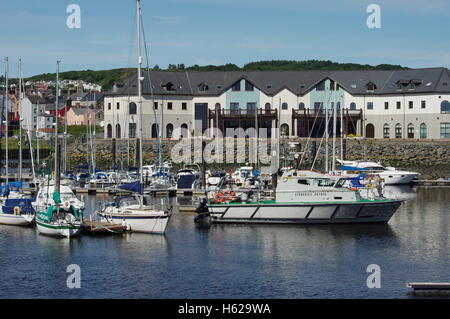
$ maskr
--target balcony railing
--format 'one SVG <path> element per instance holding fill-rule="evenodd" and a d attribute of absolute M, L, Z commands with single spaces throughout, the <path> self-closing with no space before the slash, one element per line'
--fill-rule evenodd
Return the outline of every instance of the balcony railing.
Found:
<path fill-rule="evenodd" d="M 276 116 L 277 114 L 277 110 L 275 109 L 264 109 L 258 108 L 260 109 L 224 109 L 210 110 L 210 116 L 212 117 L 216 116 L 216 114 L 222 117 L 254 117 L 255 115 L 260 116 Z"/>
<path fill-rule="evenodd" d="M 296 117 L 310 117 L 317 116 L 324 117 L 325 115 L 325 109 L 321 108 L 320 109 L 316 108 L 310 109 L 304 108 L 306 109 L 298 110 L 293 109 L 293 115 Z M 363 112 L 359 109 L 352 109 L 346 108 L 344 109 L 343 110 L 344 116 L 348 114 L 348 115 L 353 116 L 358 116 Z M 339 116 L 341 110 L 337 108 L 337 115 Z M 328 116 L 332 114 L 332 110 L 329 110 Z"/>

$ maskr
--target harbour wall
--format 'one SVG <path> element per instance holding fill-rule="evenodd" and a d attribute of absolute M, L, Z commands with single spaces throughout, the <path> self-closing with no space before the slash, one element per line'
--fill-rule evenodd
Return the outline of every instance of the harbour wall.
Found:
<path fill-rule="evenodd" d="M 369 139 L 346 139 L 344 145 L 345 160 L 369 160 L 379 162 L 386 166 L 392 166 L 419 172 L 422 179 L 450 178 L 450 140 L 401 140 Z M 285 138 L 279 143 L 280 153 L 280 167 L 286 165 L 296 165 L 302 157 L 300 168 L 309 170 L 314 161 L 314 169 L 323 170 L 325 159 L 325 147 L 323 141 L 318 140 L 308 140 L 299 138 L 293 139 Z M 95 142 L 97 168 L 108 169 L 114 166 L 124 168 L 137 165 L 139 156 L 135 151 L 137 144 L 135 139 L 125 140 L 102 139 Z M 87 152 L 88 144 L 77 141 L 73 141 L 68 145 L 67 154 L 68 167 L 72 169 L 87 162 L 88 158 Z M 234 155 L 246 159 L 240 163 L 232 163 L 224 164 L 216 163 L 206 164 L 206 169 L 231 169 L 243 165 L 250 160 L 248 153 L 249 145 L 248 141 L 234 144 Z M 157 148 L 155 139 L 145 140 L 143 146 L 144 164 L 150 164 L 154 161 Z M 163 160 L 173 161 L 172 150 L 180 141 L 176 140 L 162 140 L 161 147 Z M 259 157 L 267 162 L 271 152 L 270 141 L 266 149 L 260 146 L 260 154 L 265 154 Z M 340 159 L 340 139 L 336 143 L 336 157 Z M 193 162 L 195 156 L 194 141 L 191 145 L 191 158 Z M 329 158 L 331 163 L 332 142 L 330 140 L 329 149 Z M 217 143 L 212 140 L 205 140 L 206 145 Z M 299 152 L 298 160 L 294 162 L 295 152 Z M 179 168 L 183 165 L 175 163 L 175 168 Z M 197 163 L 201 164 L 200 158 L 197 154 Z M 275 143 L 273 147 L 279 147 Z"/>

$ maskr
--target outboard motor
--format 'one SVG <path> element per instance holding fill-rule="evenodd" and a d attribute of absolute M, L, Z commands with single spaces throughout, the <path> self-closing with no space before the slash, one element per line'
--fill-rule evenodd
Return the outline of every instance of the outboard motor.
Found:
<path fill-rule="evenodd" d="M 210 227 L 212 223 L 210 214 L 207 205 L 207 198 L 202 198 L 198 206 L 195 210 L 195 211 L 198 215 L 194 218 L 194 222 L 200 227 L 204 228 L 208 228 Z"/>

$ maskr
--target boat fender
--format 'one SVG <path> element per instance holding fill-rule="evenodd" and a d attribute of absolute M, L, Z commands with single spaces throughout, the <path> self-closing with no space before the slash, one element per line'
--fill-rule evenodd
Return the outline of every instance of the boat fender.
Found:
<path fill-rule="evenodd" d="M 19 206 L 15 206 L 13 209 L 14 215 L 21 215 L 21 208 Z"/>
<path fill-rule="evenodd" d="M 222 193 L 216 193 L 214 196 L 214 198 L 215 202 L 220 203 L 224 201 L 225 199 L 224 194 Z"/>
<path fill-rule="evenodd" d="M 70 202 L 66 201 L 67 202 L 64 202 L 63 206 L 65 209 L 69 209 L 70 207 Z"/>

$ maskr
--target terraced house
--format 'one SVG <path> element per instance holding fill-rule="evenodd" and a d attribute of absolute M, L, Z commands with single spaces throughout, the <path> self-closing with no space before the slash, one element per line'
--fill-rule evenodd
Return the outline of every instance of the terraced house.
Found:
<path fill-rule="evenodd" d="M 450 71 L 445 68 L 427 68 L 392 71 L 243 71 L 223 72 L 219 71 L 199 72 L 152 71 L 150 75 L 152 86 L 144 71 L 143 90 L 143 138 L 155 138 L 159 135 L 164 138 L 176 138 L 192 136 L 195 123 L 199 123 L 195 134 L 200 134 L 208 128 L 219 128 L 225 134 L 227 128 L 267 128 L 269 137 L 273 128 L 278 128 L 281 135 L 293 137 L 323 137 L 327 120 L 335 109 L 337 114 L 336 135 L 358 135 L 371 138 L 412 139 L 439 139 L 450 138 Z M 138 131 L 138 105 L 136 76 L 131 76 L 123 84 L 116 83 L 113 89 L 105 93 L 104 106 L 105 138 L 135 138 Z M 333 119 L 328 124 L 331 136 L 333 131 Z"/>

